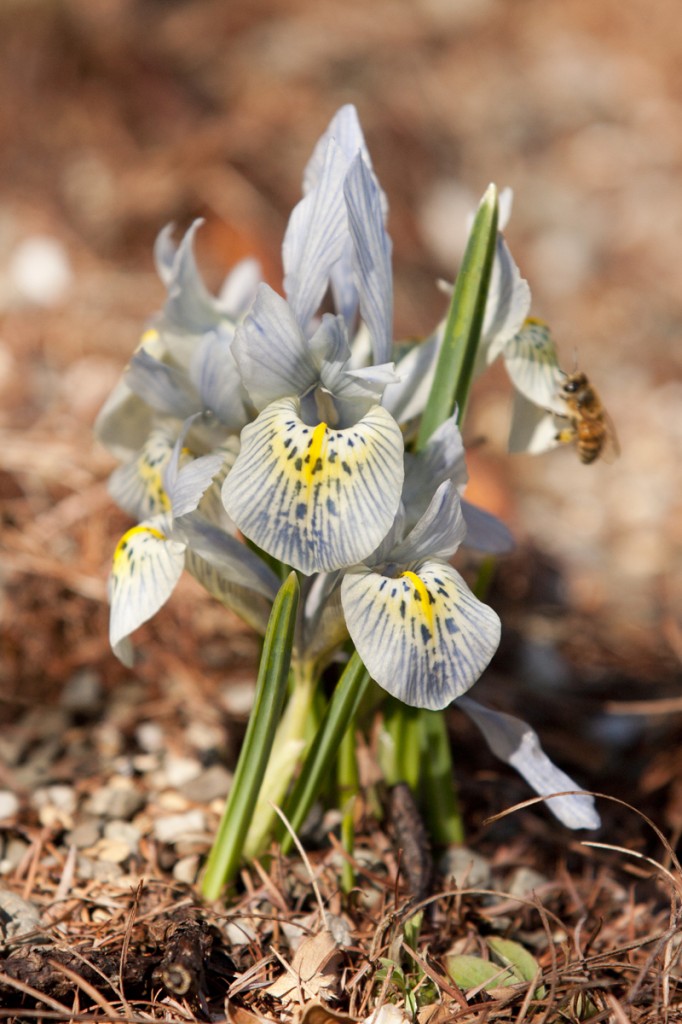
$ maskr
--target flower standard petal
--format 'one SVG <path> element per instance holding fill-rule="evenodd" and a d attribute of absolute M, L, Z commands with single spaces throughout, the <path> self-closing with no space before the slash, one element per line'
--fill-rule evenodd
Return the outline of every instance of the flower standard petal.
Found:
<path fill-rule="evenodd" d="M 581 789 L 568 775 L 554 765 L 542 749 L 537 734 L 528 724 L 513 716 L 487 708 L 469 698 L 462 698 L 457 704 L 474 722 L 481 731 L 493 753 L 498 757 L 513 766 L 539 795 L 550 797 L 554 793 L 560 793 Z M 548 807 L 557 818 L 569 828 L 599 828 L 600 820 L 594 806 L 594 799 L 586 793 L 553 797 L 547 801 Z"/>
<path fill-rule="evenodd" d="M 183 570 L 185 562 L 185 545 L 167 537 L 168 522 L 166 517 L 159 517 L 139 524 L 124 534 L 115 549 L 109 583 L 111 609 L 110 620 L 110 643 L 115 653 L 122 654 L 124 641 L 138 627 L 154 615 L 170 596 Z"/>
<path fill-rule="evenodd" d="M 338 431 L 322 423 L 311 427 L 300 419 L 300 402 L 288 397 L 270 405 L 242 431 L 240 453 L 222 488 L 225 508 L 242 532 L 263 550 L 306 574 L 318 571 L 330 571 L 360 562 L 375 549 L 391 526 L 399 504 L 403 478 L 403 443 L 399 428 L 390 415 L 377 405 L 353 426 Z"/>
<path fill-rule="evenodd" d="M 374 362 L 380 364 L 388 361 L 392 346 L 392 324 L 393 302 L 391 256 L 392 245 L 384 226 L 380 191 L 371 172 L 359 153 L 352 162 L 344 183 L 344 192 L 348 214 L 348 223 L 353 243 L 353 264 L 360 305 L 360 312 L 369 329 L 372 340 Z"/>
<path fill-rule="evenodd" d="M 263 283 L 259 287 L 250 313 L 236 331 L 232 349 L 243 383 L 256 407 L 261 410 L 270 402 L 293 394 L 298 395 L 304 394 L 318 378 L 318 370 L 313 353 L 288 302 Z"/>
<path fill-rule="evenodd" d="M 317 184 L 296 206 L 290 218 L 283 243 L 284 282 L 288 300 L 302 329 L 306 328 L 317 309 L 328 286 L 331 269 L 340 256 L 347 238 L 347 218 L 343 192 L 343 181 L 348 165 L 335 141 L 331 138 L 327 144 L 324 162 Z"/>
<path fill-rule="evenodd" d="M 500 622 L 493 610 L 475 598 L 460 575 L 448 563 L 425 559 L 395 578 L 361 567 L 349 571 L 344 577 L 341 589 L 343 608 L 349 632 L 359 654 L 375 681 L 396 698 L 409 705 L 440 711 L 473 685 L 490 661 L 499 643 Z"/>

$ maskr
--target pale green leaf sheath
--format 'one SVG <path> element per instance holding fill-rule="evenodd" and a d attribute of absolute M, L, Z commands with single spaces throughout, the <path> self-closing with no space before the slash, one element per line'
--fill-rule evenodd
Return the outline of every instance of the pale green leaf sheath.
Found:
<path fill-rule="evenodd" d="M 494 611 L 474 597 L 462 578 L 448 563 L 435 559 L 424 559 L 392 577 L 362 566 L 345 575 L 342 585 L 342 600 L 348 628 L 359 654 L 373 678 L 391 694 L 408 705 L 436 710 L 444 708 L 473 685 L 490 661 L 499 643 L 500 623 Z"/>
<path fill-rule="evenodd" d="M 392 525 L 399 503 L 404 474 L 402 435 L 393 418 L 377 404 L 357 423 L 344 429 L 335 429 L 322 422 L 312 427 L 299 418 L 300 402 L 295 398 L 285 398 L 271 404 L 242 433 L 240 453 L 223 486 L 223 500 L 227 511 L 248 538 L 279 560 L 307 574 L 319 571 L 330 571 L 359 562 L 374 550 Z"/>

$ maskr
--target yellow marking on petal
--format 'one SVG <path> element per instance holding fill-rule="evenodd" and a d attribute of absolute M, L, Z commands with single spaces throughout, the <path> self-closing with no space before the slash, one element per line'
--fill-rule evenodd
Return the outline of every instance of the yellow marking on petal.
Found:
<path fill-rule="evenodd" d="M 412 583 L 419 601 L 421 611 L 427 621 L 430 630 L 433 631 L 434 619 L 434 613 L 430 596 L 426 586 L 421 578 L 412 571 L 406 571 L 400 574 L 400 578 L 408 579 Z"/>
<path fill-rule="evenodd" d="M 138 351 L 146 344 L 154 341 L 159 338 L 159 331 L 153 328 L 149 328 L 143 333 L 138 344 L 136 352 Z"/>
<path fill-rule="evenodd" d="M 529 316 L 524 321 L 523 326 L 536 326 L 544 328 L 548 327 L 547 322 L 540 318 Z"/>
<path fill-rule="evenodd" d="M 130 539 L 135 535 L 146 533 L 157 539 L 166 540 L 166 538 L 162 532 L 152 527 L 138 525 L 128 530 L 120 539 L 115 549 L 113 557 L 114 568 L 127 549 Z"/>
<path fill-rule="evenodd" d="M 308 451 L 308 455 L 304 461 L 303 470 L 303 475 L 309 485 L 315 473 L 318 469 L 318 462 L 323 459 L 326 446 L 327 423 L 322 422 L 314 428 L 311 442 Z"/>

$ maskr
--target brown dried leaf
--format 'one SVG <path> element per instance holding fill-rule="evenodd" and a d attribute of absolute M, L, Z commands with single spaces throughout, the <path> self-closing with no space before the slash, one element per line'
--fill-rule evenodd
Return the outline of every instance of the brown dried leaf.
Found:
<path fill-rule="evenodd" d="M 335 990 L 338 979 L 337 970 L 339 948 L 329 930 L 326 929 L 303 940 L 296 951 L 292 962 L 286 973 L 274 981 L 265 991 L 269 994 L 285 1003 L 302 1002 L 299 993 L 313 999 L 322 996 L 329 997 Z"/>

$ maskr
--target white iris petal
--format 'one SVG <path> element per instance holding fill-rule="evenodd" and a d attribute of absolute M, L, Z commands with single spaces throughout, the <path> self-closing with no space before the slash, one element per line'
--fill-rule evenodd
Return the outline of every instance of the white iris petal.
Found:
<path fill-rule="evenodd" d="M 122 642 L 136 629 L 155 614 L 168 599 L 181 575 L 185 564 L 185 544 L 168 539 L 168 517 L 158 517 L 139 524 L 124 534 L 115 549 L 109 583 L 109 593 L 111 606 L 110 625 L 110 643 L 115 653 L 121 655 L 123 651 Z"/>
<path fill-rule="evenodd" d="M 377 683 L 395 697 L 408 705 L 435 710 L 443 709 L 472 686 L 488 664 L 499 644 L 500 622 L 493 610 L 475 598 L 460 575 L 448 563 L 426 559 L 394 579 L 361 566 L 345 574 L 341 590 L 343 607 L 350 636 L 368 670 Z"/>
<path fill-rule="evenodd" d="M 527 723 L 510 715 L 489 709 L 468 698 L 462 698 L 458 704 L 479 728 L 493 753 L 502 760 L 513 766 L 539 795 L 548 797 L 554 793 L 563 793 L 580 789 L 568 775 L 554 765 L 542 749 L 537 734 Z M 600 827 L 600 819 L 594 807 L 594 799 L 586 793 L 558 796 L 547 800 L 547 806 L 561 822 L 571 829 L 581 828 L 592 829 Z"/>
<path fill-rule="evenodd" d="M 376 548 L 391 526 L 399 504 L 403 478 L 403 446 L 401 432 L 389 413 L 376 405 L 354 426 L 339 430 L 320 423 L 316 428 L 300 420 L 300 401 L 291 397 L 270 404 L 242 433 L 240 453 L 223 486 L 223 504 L 241 531 L 266 552 L 306 574 L 337 569 L 360 562 Z"/>

